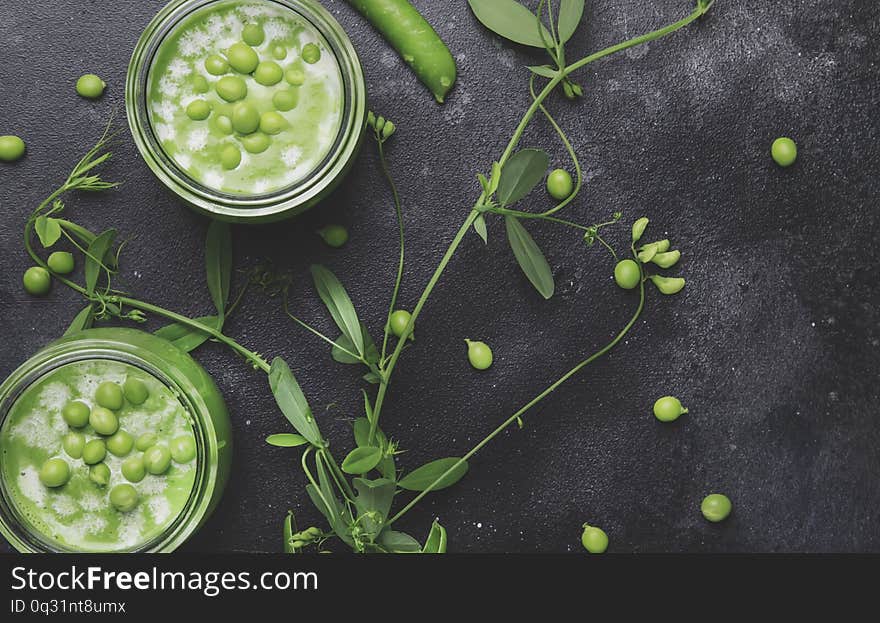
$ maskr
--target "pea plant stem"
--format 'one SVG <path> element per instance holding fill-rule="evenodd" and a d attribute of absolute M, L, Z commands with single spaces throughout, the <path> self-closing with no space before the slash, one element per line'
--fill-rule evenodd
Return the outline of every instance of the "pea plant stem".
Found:
<path fill-rule="evenodd" d="M 402 212 L 402 206 L 399 192 L 390 171 L 384 147 L 384 140 L 381 136 L 377 136 L 377 145 L 381 169 L 391 189 L 398 224 L 399 246 L 399 253 L 397 273 L 386 319 L 380 362 L 385 360 L 390 332 L 390 325 L 391 317 L 396 307 L 405 267 L 405 229 Z"/>

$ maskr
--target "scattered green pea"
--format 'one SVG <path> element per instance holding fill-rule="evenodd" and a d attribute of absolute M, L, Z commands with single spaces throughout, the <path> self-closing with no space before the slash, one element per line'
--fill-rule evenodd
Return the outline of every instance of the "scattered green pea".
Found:
<path fill-rule="evenodd" d="M 110 490 L 109 498 L 112 505 L 120 512 L 128 512 L 132 510 L 137 506 L 139 499 L 137 491 L 131 484 L 124 483 L 115 486 Z"/>
<path fill-rule="evenodd" d="M 50 269 L 55 273 L 64 275 L 69 274 L 74 271 L 74 258 L 72 254 L 68 252 L 58 251 L 50 254 L 47 263 Z"/>
<path fill-rule="evenodd" d="M 235 42 L 227 51 L 226 57 L 230 66 L 239 73 L 248 74 L 253 72 L 259 63 L 259 58 L 256 52 L 247 44 L 240 42 Z"/>
<path fill-rule="evenodd" d="M 252 154 L 258 154 L 267 150 L 271 144 L 271 140 L 267 134 L 259 132 L 256 132 L 242 138 L 242 143 L 245 148 L 245 150 Z"/>
<path fill-rule="evenodd" d="M 653 407 L 653 412 L 656 418 L 663 422 L 670 422 L 674 421 L 684 414 L 688 413 L 688 409 L 683 407 L 681 403 L 677 398 L 670 396 L 666 396 L 657 400 Z"/>
<path fill-rule="evenodd" d="M 89 419 L 89 423 L 96 433 L 106 436 L 114 435 L 119 427 L 118 419 L 114 412 L 101 406 L 96 406 L 91 412 Z"/>
<path fill-rule="evenodd" d="M 82 97 L 89 99 L 97 99 L 102 95 L 106 87 L 106 83 L 101 78 L 94 74 L 85 74 L 78 79 L 76 85 L 76 92 Z"/>
<path fill-rule="evenodd" d="M 645 217 L 641 217 L 635 221 L 632 227 L 632 238 L 634 244 L 639 241 L 643 235 L 649 223 L 649 219 Z"/>
<path fill-rule="evenodd" d="M 271 53 L 274 59 L 280 61 L 284 60 L 287 56 L 288 53 L 287 48 L 281 45 L 276 45 L 272 47 Z"/>
<path fill-rule="evenodd" d="M 400 338 L 403 336 L 406 329 L 411 320 L 411 313 L 405 310 L 396 310 L 391 314 L 389 322 L 390 330 L 396 337 Z"/>
<path fill-rule="evenodd" d="M 256 82 L 264 86 L 273 86 L 277 84 L 282 80 L 284 73 L 281 67 L 275 61 L 264 61 L 259 63 L 254 73 L 254 78 Z"/>
<path fill-rule="evenodd" d="M 327 245 L 333 248 L 340 248 L 346 244 L 349 239 L 349 233 L 347 229 L 340 225 L 331 224 L 319 229 L 317 232 Z M 397 313 L 403 313 L 407 315 L 406 321 L 408 321 L 409 312 L 394 312 Z"/>
<path fill-rule="evenodd" d="M 676 264 L 677 264 L 681 257 L 681 254 L 679 250 L 674 250 L 669 252 L 655 254 L 651 261 L 658 266 L 665 269 L 670 268 Z"/>
<path fill-rule="evenodd" d="M 138 454 L 129 457 L 124 460 L 121 466 L 121 471 L 124 477 L 129 481 L 135 483 L 142 481 L 146 474 L 146 469 L 144 463 L 143 455 Z"/>
<path fill-rule="evenodd" d="M 23 276 L 23 284 L 27 293 L 36 296 L 41 296 L 47 294 L 51 287 L 51 275 L 44 267 L 34 266 L 26 270 Z"/>
<path fill-rule="evenodd" d="M 788 167 L 795 163 L 797 156 L 797 145 L 791 138 L 785 137 L 780 137 L 775 140 L 771 147 L 771 154 L 773 159 L 779 166 Z"/>
<path fill-rule="evenodd" d="M 89 422 L 90 410 L 89 406 L 80 401 L 70 401 L 62 408 L 62 417 L 69 426 L 73 428 L 81 428 L 86 426 Z"/>
<path fill-rule="evenodd" d="M 215 89 L 218 95 L 227 102 L 235 102 L 244 99 L 248 94 L 247 86 L 243 79 L 237 76 L 225 76 L 216 82 Z"/>
<path fill-rule="evenodd" d="M 321 50 L 315 43 L 308 43 L 303 47 L 301 56 L 304 61 L 309 64 L 315 64 L 321 59 Z"/>
<path fill-rule="evenodd" d="M 195 93 L 202 94 L 207 93 L 210 89 L 210 84 L 206 78 L 200 74 L 197 74 L 193 80 L 193 89 Z"/>
<path fill-rule="evenodd" d="M 102 439 L 93 439 L 86 443 L 83 449 L 82 459 L 88 466 L 102 462 L 106 457 L 106 445 Z"/>
<path fill-rule="evenodd" d="M 285 73 L 285 79 L 291 86 L 302 86 L 305 82 L 305 72 L 301 69 L 295 66 L 294 66 L 287 69 Z"/>
<path fill-rule="evenodd" d="M 259 113 L 254 105 L 248 102 L 240 102 L 234 106 L 232 117 L 232 124 L 235 131 L 241 134 L 250 134 L 256 131 L 259 127 L 260 117 Z"/>
<path fill-rule="evenodd" d="M 228 144 L 221 149 L 220 160 L 223 167 L 227 170 L 235 170 L 240 164 L 242 159 L 242 155 L 239 149 L 234 145 Z"/>
<path fill-rule="evenodd" d="M 55 488 L 63 486 L 69 481 L 71 473 L 69 465 L 64 459 L 58 458 L 53 458 L 46 461 L 42 466 L 39 472 L 39 479 L 45 487 Z"/>
<path fill-rule="evenodd" d="M 135 444 L 136 449 L 142 452 L 155 445 L 158 441 L 157 437 L 154 433 L 148 432 L 142 434 L 136 439 Z"/>
<path fill-rule="evenodd" d="M 86 441 L 83 434 L 76 432 L 68 432 L 62 439 L 62 446 L 67 455 L 74 459 L 81 459 L 83 451 Z"/>
<path fill-rule="evenodd" d="M 732 504 L 730 499 L 726 496 L 722 494 L 710 494 L 704 498 L 701 504 L 701 511 L 704 517 L 711 522 L 716 523 L 722 521 L 728 517 L 732 510 Z"/>
<path fill-rule="evenodd" d="M 242 33 L 242 40 L 249 45 L 254 47 L 262 45 L 265 39 L 265 34 L 263 28 L 257 24 L 248 24 L 244 26 Z"/>
<path fill-rule="evenodd" d="M 600 528 L 591 526 L 585 523 L 583 529 L 581 540 L 583 546 L 590 554 L 603 554 L 607 549 L 609 542 L 607 534 Z"/>
<path fill-rule="evenodd" d="M 226 59 L 219 55 L 215 54 L 208 57 L 205 61 L 205 68 L 211 75 L 218 76 L 222 75 L 228 72 L 230 67 L 229 63 Z"/>
<path fill-rule="evenodd" d="M 89 476 L 90 480 L 99 486 L 105 487 L 109 484 L 111 477 L 111 469 L 103 462 L 91 466 L 89 470 Z"/>
<path fill-rule="evenodd" d="M 548 192 L 552 198 L 561 201 L 569 197 L 574 192 L 574 183 L 572 178 L 568 171 L 561 169 L 556 169 L 549 174 L 546 185 Z"/>
<path fill-rule="evenodd" d="M 493 364 L 493 354 L 491 349 L 488 345 L 481 341 L 474 341 L 465 339 L 468 346 L 468 358 L 472 367 L 478 370 L 486 370 Z"/>
<path fill-rule="evenodd" d="M 105 381 L 100 384 L 96 391 L 95 398 L 98 405 L 107 409 L 116 410 L 121 409 L 124 403 L 124 391 L 120 385 L 111 381 Z"/>
<path fill-rule="evenodd" d="M 685 287 L 686 283 L 685 279 L 681 278 L 670 278 L 657 275 L 651 275 L 650 278 L 652 282 L 662 294 L 669 295 L 673 295 L 678 293 Z"/>
<path fill-rule="evenodd" d="M 228 135 L 232 134 L 234 130 L 233 126 L 232 121 L 228 116 L 224 115 L 218 115 L 214 117 L 214 123 L 216 128 L 222 133 Z"/>
<path fill-rule="evenodd" d="M 288 122 L 279 112 L 269 111 L 261 114 L 259 130 L 262 132 L 269 135 L 276 135 L 280 133 L 289 126 Z"/>
<path fill-rule="evenodd" d="M 189 118 L 195 121 L 202 121 L 207 119 L 211 113 L 211 104 L 207 101 L 203 99 L 196 99 L 189 103 L 186 109 L 186 113 Z"/>
<path fill-rule="evenodd" d="M 130 453 L 134 445 L 134 439 L 131 434 L 123 430 L 119 430 L 106 440 L 106 447 L 109 452 L 118 457 L 124 457 Z"/>
<path fill-rule="evenodd" d="M 123 384 L 123 391 L 125 399 L 132 405 L 140 405 L 144 403 L 149 396 L 149 390 L 146 384 L 139 379 L 128 376 Z"/>
<path fill-rule="evenodd" d="M 196 447 L 194 438 L 191 436 L 180 436 L 175 438 L 171 441 L 170 448 L 171 455 L 174 461 L 182 464 L 191 462 L 196 457 Z"/>
<path fill-rule="evenodd" d="M 276 92 L 273 96 L 273 104 L 276 109 L 283 112 L 289 111 L 296 107 L 298 100 L 298 92 L 294 90 L 284 90 Z"/>
<path fill-rule="evenodd" d="M 26 146 L 24 142 L 20 137 L 12 135 L 0 136 L 0 161 L 9 162 L 13 162 L 19 160 L 24 154 L 26 150 Z"/>
<path fill-rule="evenodd" d="M 641 281 L 641 271 L 636 262 L 630 259 L 626 259 L 617 263 L 614 270 L 614 274 L 615 280 L 618 286 L 624 289 L 630 290 L 636 288 Z"/>
<path fill-rule="evenodd" d="M 143 459 L 146 470 L 153 475 L 160 475 L 167 471 L 171 463 L 171 454 L 167 447 L 160 445 L 154 445 L 144 452 Z"/>

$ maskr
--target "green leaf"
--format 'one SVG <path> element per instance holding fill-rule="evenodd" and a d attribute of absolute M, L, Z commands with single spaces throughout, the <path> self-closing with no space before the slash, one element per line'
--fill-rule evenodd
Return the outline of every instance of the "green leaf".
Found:
<path fill-rule="evenodd" d="M 387 438 L 381 429 L 377 428 L 373 444 L 368 443 L 370 427 L 370 421 L 366 418 L 355 418 L 353 426 L 353 431 L 356 445 L 359 447 L 374 447 L 383 448 L 387 446 Z"/>
<path fill-rule="evenodd" d="M 179 349 L 185 352 L 191 352 L 206 342 L 211 337 L 210 334 L 183 324 L 173 323 L 155 331 L 155 335 L 171 342 Z M 206 316 L 193 319 L 197 322 L 218 330 L 222 329 L 222 320 L 217 316 Z"/>
<path fill-rule="evenodd" d="M 101 262 L 111 247 L 116 236 L 116 229 L 108 229 L 97 236 L 87 249 L 88 253 L 86 257 L 85 268 L 86 291 L 89 296 L 94 295 L 100 274 L 103 269 Z"/>
<path fill-rule="evenodd" d="M 442 480 L 432 487 L 433 491 L 444 489 L 458 482 L 468 471 L 468 463 L 458 458 L 453 457 L 435 460 L 424 465 L 410 473 L 398 482 L 401 488 L 411 491 L 424 491 L 442 476 Z M 450 470 L 449 474 L 445 473 Z"/>
<path fill-rule="evenodd" d="M 37 218 L 34 223 L 34 229 L 43 247 L 48 248 L 54 245 L 60 239 L 62 232 L 58 219 L 52 218 L 44 215 Z"/>
<path fill-rule="evenodd" d="M 354 346 L 357 353 L 362 356 L 365 354 L 365 345 L 360 322 L 354 307 L 345 289 L 332 272 L 320 265 L 312 265 L 311 270 L 315 286 L 321 299 L 324 303 L 338 327 Z"/>
<path fill-rule="evenodd" d="M 74 334 L 91 327 L 94 319 L 92 305 L 89 305 L 77 314 L 63 335 L 66 336 Z"/>
<path fill-rule="evenodd" d="M 284 433 L 271 435 L 266 438 L 266 442 L 270 445 L 277 447 L 287 448 L 298 447 L 309 443 L 308 440 L 300 435 Z"/>
<path fill-rule="evenodd" d="M 344 334 L 337 338 L 333 347 L 331 347 L 331 357 L 339 363 L 346 364 L 359 364 L 364 362 L 360 359 L 354 357 L 348 353 L 356 352 L 356 348 L 349 338 Z M 365 325 L 361 323 L 362 334 L 366 343 L 366 350 L 363 358 L 369 363 L 375 363 L 379 361 L 380 355 L 376 346 Z"/>
<path fill-rule="evenodd" d="M 391 553 L 417 553 L 421 551 L 421 545 L 412 537 L 405 533 L 392 530 L 384 530 L 379 538 L 379 543 L 384 549 Z"/>
<path fill-rule="evenodd" d="M 543 179 L 549 166 L 549 158 L 545 151 L 533 149 L 524 149 L 513 155 L 503 167 L 498 190 L 498 199 L 503 207 L 511 205 L 519 201 L 532 191 Z"/>
<path fill-rule="evenodd" d="M 353 481 L 353 485 L 358 494 L 355 498 L 355 505 L 360 515 L 371 514 L 379 516 L 368 521 L 372 526 L 367 525 L 369 530 L 377 533 L 388 516 L 391 508 L 396 491 L 396 486 L 393 481 L 385 478 L 370 480 L 356 477 Z"/>
<path fill-rule="evenodd" d="M 447 534 L 445 528 L 439 524 L 436 519 L 432 525 L 431 529 L 422 550 L 422 554 L 442 554 L 446 553 L 447 545 Z"/>
<path fill-rule="evenodd" d="M 332 514 L 333 518 L 330 522 L 335 533 L 345 542 L 349 544 L 353 543 L 350 533 L 351 515 L 336 496 L 333 489 L 335 481 L 328 475 L 324 460 L 319 456 L 316 460 L 319 487 L 322 495 L 329 504 L 333 506 Z"/>
<path fill-rule="evenodd" d="M 381 384 L 381 378 L 375 371 L 371 371 L 363 375 L 362 379 L 368 383 L 373 384 Z"/>
<path fill-rule="evenodd" d="M 547 65 L 541 66 L 529 66 L 528 69 L 533 73 L 539 76 L 551 79 L 555 78 L 558 74 L 559 70 L 554 68 Z"/>
<path fill-rule="evenodd" d="M 553 274 L 545 257 L 531 236 L 516 217 L 505 216 L 509 244 L 521 268 L 531 283 L 546 300 L 553 296 L 555 289 Z"/>
<path fill-rule="evenodd" d="M 288 512 L 283 524 L 283 549 L 284 553 L 291 554 L 296 553 L 291 543 L 293 531 L 292 524 L 292 513 Z"/>
<path fill-rule="evenodd" d="M 514 0 L 468 0 L 473 13 L 483 25 L 497 34 L 516 43 L 533 47 L 545 48 L 539 29 L 537 16 L 524 6 Z M 540 29 L 547 41 L 553 41 L 552 35 L 542 23 Z"/>
<path fill-rule="evenodd" d="M 488 241 L 488 235 L 486 222 L 483 214 L 478 215 L 473 224 L 474 229 L 483 241 L 486 245 Z"/>
<path fill-rule="evenodd" d="M 585 0 L 560 0 L 558 15 L 558 33 L 561 43 L 564 44 L 571 39 L 580 24 L 584 12 Z"/>
<path fill-rule="evenodd" d="M 359 474 L 365 474 L 377 466 L 383 455 L 382 450 L 378 448 L 366 446 L 368 447 L 359 447 L 351 451 L 345 458 L 342 463 L 341 467 L 344 472 L 354 475 Z"/>
<path fill-rule="evenodd" d="M 382 474 L 382 476 L 388 479 L 396 481 L 396 476 L 397 476 L 395 463 L 393 455 L 389 454 L 383 457 L 376 469 Z"/>
<path fill-rule="evenodd" d="M 232 242 L 230 228 L 228 224 L 213 220 L 208 228 L 205 254 L 207 283 L 210 296 L 219 315 L 223 317 L 229 299 L 232 267 Z"/>
<path fill-rule="evenodd" d="M 315 446 L 321 447 L 325 445 L 306 399 L 298 383 L 284 360 L 277 356 L 272 362 L 270 369 L 269 378 L 270 387 L 278 405 L 282 412 L 297 432 Z"/>

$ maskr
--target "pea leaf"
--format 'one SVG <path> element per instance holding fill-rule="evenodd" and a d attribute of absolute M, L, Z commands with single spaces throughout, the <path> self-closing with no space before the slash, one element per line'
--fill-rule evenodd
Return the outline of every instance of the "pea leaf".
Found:
<path fill-rule="evenodd" d="M 93 314 L 93 308 L 91 304 L 77 314 L 63 335 L 68 336 L 91 327 L 94 319 Z"/>
<path fill-rule="evenodd" d="M 412 537 L 405 533 L 392 530 L 384 530 L 379 537 L 379 543 L 387 552 L 400 554 L 411 553 L 417 553 L 421 551 L 421 545 Z"/>
<path fill-rule="evenodd" d="M 341 467 L 344 472 L 354 475 L 359 474 L 365 474 L 377 466 L 383 455 L 381 449 L 374 447 L 367 446 L 365 447 L 359 447 L 351 451 L 345 458 L 342 463 Z"/>
<path fill-rule="evenodd" d="M 292 513 L 288 512 L 283 524 L 283 551 L 287 554 L 292 554 L 296 552 L 291 544 L 293 531 L 292 524 Z"/>
<path fill-rule="evenodd" d="M 546 300 L 553 296 L 555 289 L 553 274 L 545 257 L 531 236 L 516 217 L 505 216 L 509 244 L 522 270 L 531 283 Z"/>
<path fill-rule="evenodd" d="M 380 377 L 375 371 L 371 371 L 363 375 L 362 379 L 368 383 L 373 384 L 378 384 L 382 381 Z"/>
<path fill-rule="evenodd" d="M 270 367 L 269 379 L 270 387 L 278 405 L 282 412 L 297 432 L 309 441 L 312 445 L 320 447 L 325 445 L 306 399 L 298 383 L 284 360 L 276 356 Z"/>
<path fill-rule="evenodd" d="M 528 46 L 541 48 L 545 48 L 539 29 L 537 16 L 524 6 L 514 0 L 468 0 L 471 9 L 476 17 L 483 25 L 497 34 L 516 43 Z M 547 41 L 552 41 L 553 37 L 542 23 L 539 28 Z"/>
<path fill-rule="evenodd" d="M 91 244 L 97 237 L 94 233 L 83 227 L 69 221 L 58 219 L 60 226 L 73 236 L 77 238 L 81 243 L 87 246 Z"/>
<path fill-rule="evenodd" d="M 354 346 L 356 352 L 362 357 L 365 353 L 365 344 L 360 322 L 354 307 L 345 289 L 332 272 L 320 265 L 312 265 L 311 271 L 316 288 L 321 299 L 324 303 L 338 327 Z"/>
<path fill-rule="evenodd" d="M 431 529 L 427 538 L 424 546 L 421 550 L 423 554 L 442 554 L 446 553 L 447 543 L 447 534 L 445 528 L 439 524 L 436 519 L 432 525 Z"/>
<path fill-rule="evenodd" d="M 355 442 L 358 447 L 374 447 L 383 448 L 387 446 L 387 439 L 385 435 L 378 427 L 377 429 L 373 444 L 368 443 L 370 427 L 370 421 L 366 418 L 356 418 L 353 425 Z"/>
<path fill-rule="evenodd" d="M 95 292 L 100 274 L 104 267 L 102 263 L 105 256 L 110 249 L 116 236 L 116 229 L 108 229 L 97 236 L 89 246 L 84 269 L 87 293 L 90 297 Z"/>
<path fill-rule="evenodd" d="M 37 218 L 34 223 L 34 230 L 44 248 L 48 248 L 54 245 L 60 239 L 62 232 L 58 219 L 52 218 L 44 215 Z"/>
<path fill-rule="evenodd" d="M 331 526 L 336 534 L 345 542 L 350 545 L 353 542 L 350 535 L 349 527 L 352 522 L 350 513 L 347 509 L 339 500 L 336 496 L 333 489 L 333 481 L 329 476 L 323 459 L 319 457 L 316 461 L 320 491 L 323 499 L 333 506 L 332 513 L 333 518 L 330 522 Z"/>
<path fill-rule="evenodd" d="M 503 167 L 498 190 L 498 199 L 503 207 L 511 205 L 519 201 L 532 191 L 543 179 L 549 165 L 549 158 L 545 151 L 533 149 L 523 149 L 512 156 Z"/>
<path fill-rule="evenodd" d="M 187 352 L 191 352 L 206 342 L 211 336 L 207 333 L 183 324 L 173 323 L 161 328 L 154 332 L 155 335 L 169 341 L 182 351 Z M 196 321 L 217 330 L 222 329 L 222 320 L 217 316 L 206 316 L 193 319 Z"/>
<path fill-rule="evenodd" d="M 468 465 L 466 461 L 454 457 L 439 459 L 428 463 L 418 468 L 401 479 L 398 484 L 401 488 L 411 491 L 423 491 L 439 479 L 438 484 L 431 489 L 435 491 L 446 488 L 458 482 L 468 471 Z"/>
<path fill-rule="evenodd" d="M 358 494 L 355 498 L 355 505 L 360 516 L 365 516 L 364 523 L 367 530 L 376 536 L 387 518 L 391 508 L 396 490 L 396 486 L 393 481 L 385 478 L 370 480 L 356 477 L 353 481 L 353 485 Z"/>
<path fill-rule="evenodd" d="M 558 15 L 558 33 L 561 43 L 564 44 L 571 39 L 580 24 L 584 12 L 585 0 L 560 0 Z"/>
<path fill-rule="evenodd" d="M 230 228 L 228 224 L 217 221 L 212 221 L 207 232 L 205 257 L 206 263 L 206 272 L 208 289 L 213 303 L 219 315 L 223 317 L 229 299 L 232 267 L 232 242 Z"/>
<path fill-rule="evenodd" d="M 355 347 L 348 336 L 343 334 L 335 340 L 335 344 L 331 349 L 331 357 L 339 363 L 346 364 L 358 364 L 363 363 L 361 359 L 356 358 L 348 353 L 357 352 Z M 364 357 L 368 363 L 375 363 L 379 361 L 380 356 L 377 348 L 365 325 L 361 322 L 361 328 L 364 339 L 366 343 L 366 349 Z"/>
<path fill-rule="evenodd" d="M 559 71 L 547 65 L 541 66 L 529 66 L 528 69 L 533 73 L 539 76 L 551 79 L 555 78 Z"/>
<path fill-rule="evenodd" d="M 486 245 L 488 241 L 488 235 L 486 223 L 484 216 L 481 213 L 475 220 L 473 224 L 474 229 L 483 241 Z"/>
<path fill-rule="evenodd" d="M 298 447 L 307 444 L 309 441 L 300 435 L 294 434 L 288 434 L 277 434 L 271 435 L 266 438 L 266 442 L 270 445 L 277 447 L 287 448 Z"/>

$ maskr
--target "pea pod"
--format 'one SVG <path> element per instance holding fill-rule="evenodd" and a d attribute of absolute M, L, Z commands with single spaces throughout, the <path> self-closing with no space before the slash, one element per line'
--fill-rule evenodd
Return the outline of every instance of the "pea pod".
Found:
<path fill-rule="evenodd" d="M 643 245 L 638 249 L 641 251 L 646 249 L 651 246 L 656 247 L 656 253 L 664 253 L 669 251 L 671 245 L 669 239 L 664 239 L 662 240 L 653 242 L 648 244 Z"/>
<path fill-rule="evenodd" d="M 638 242 L 641 238 L 643 234 L 649 223 L 649 219 L 645 217 L 642 217 L 635 221 L 632 227 L 632 237 L 633 243 Z"/>
<path fill-rule="evenodd" d="M 651 275 L 650 279 L 661 293 L 667 295 L 674 295 L 681 291 L 685 285 L 685 279 L 681 278 L 670 278 L 657 275 Z"/>
<path fill-rule="evenodd" d="M 367 18 L 370 22 L 394 48 L 411 68 L 423 84 L 429 88 L 438 102 L 442 104 L 455 82 L 457 75 L 456 63 L 448 48 L 436 32 L 417 10 L 406 0 L 347 0 L 351 5 Z"/>
<path fill-rule="evenodd" d="M 651 260 L 654 264 L 664 269 L 672 267 L 680 260 L 681 254 L 679 250 L 676 250 L 668 252 L 662 253 L 657 253 Z"/>

